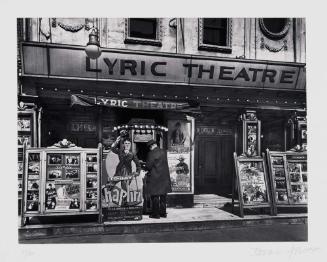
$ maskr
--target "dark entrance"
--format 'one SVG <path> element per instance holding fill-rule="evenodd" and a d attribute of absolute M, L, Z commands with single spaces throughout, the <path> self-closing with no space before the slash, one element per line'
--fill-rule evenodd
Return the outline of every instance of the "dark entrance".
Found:
<path fill-rule="evenodd" d="M 233 136 L 229 136 L 208 136 L 198 137 L 196 141 L 195 160 L 195 194 L 213 194 L 226 195 L 231 194 L 232 185 L 233 163 L 234 140 Z"/>

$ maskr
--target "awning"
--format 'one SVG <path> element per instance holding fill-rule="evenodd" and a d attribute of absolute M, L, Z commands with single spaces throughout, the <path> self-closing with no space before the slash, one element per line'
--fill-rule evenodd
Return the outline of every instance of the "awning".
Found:
<path fill-rule="evenodd" d="M 200 108 L 198 103 L 181 102 L 164 100 L 157 100 L 141 99 L 114 97 L 92 96 L 75 94 L 71 96 L 71 106 L 75 105 L 88 106 L 97 106 L 95 105 L 117 108 L 135 109 L 144 110 L 164 110 L 181 111 L 187 113 L 200 113 Z"/>

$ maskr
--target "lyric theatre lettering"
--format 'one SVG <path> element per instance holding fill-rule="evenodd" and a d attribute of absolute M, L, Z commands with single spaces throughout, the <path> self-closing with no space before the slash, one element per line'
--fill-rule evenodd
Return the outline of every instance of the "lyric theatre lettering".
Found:
<path fill-rule="evenodd" d="M 150 73 L 154 77 L 167 77 L 167 67 L 174 66 L 178 66 L 182 67 L 184 72 L 188 78 L 225 80 L 226 81 L 237 81 L 254 82 L 269 83 L 292 84 L 296 81 L 297 72 L 294 70 L 286 70 L 270 69 L 260 66 L 262 68 L 257 68 L 252 65 L 248 67 L 246 63 L 242 66 L 231 66 L 219 65 L 219 60 L 216 64 L 184 63 L 180 64 L 174 63 L 174 65 L 169 64 L 167 61 L 153 61 L 149 62 L 130 59 L 117 59 L 102 58 L 105 66 L 105 68 L 96 68 L 91 65 L 91 61 L 87 56 L 86 61 L 86 71 L 102 73 L 105 71 L 109 74 L 109 76 L 117 74 L 121 76 L 129 75 L 132 76 L 143 76 Z"/>

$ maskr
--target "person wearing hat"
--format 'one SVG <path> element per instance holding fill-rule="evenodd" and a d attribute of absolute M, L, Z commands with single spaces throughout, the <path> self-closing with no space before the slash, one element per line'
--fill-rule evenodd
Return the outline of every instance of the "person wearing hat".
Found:
<path fill-rule="evenodd" d="M 179 160 L 179 162 L 176 166 L 176 173 L 179 174 L 187 174 L 189 173 L 189 169 L 188 165 L 184 162 L 185 159 L 181 154 L 177 160 Z"/>
<path fill-rule="evenodd" d="M 160 149 L 157 145 L 155 141 L 151 139 L 151 140 L 147 142 L 147 146 L 149 150 L 146 161 L 146 168 L 148 171 L 146 179 L 147 193 L 151 197 L 152 205 L 152 212 L 149 217 L 158 219 L 161 217 L 167 217 L 166 208 L 166 199 L 167 193 L 172 192 L 170 176 L 167 157 L 167 153 L 164 149 Z"/>

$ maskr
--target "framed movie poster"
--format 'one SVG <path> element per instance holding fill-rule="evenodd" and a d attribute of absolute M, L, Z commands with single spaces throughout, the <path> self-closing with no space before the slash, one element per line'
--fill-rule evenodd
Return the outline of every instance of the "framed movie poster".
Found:
<path fill-rule="evenodd" d="M 192 179 L 191 158 L 191 124 L 189 121 L 181 120 L 168 120 L 168 148 L 167 152 L 169 169 L 172 185 L 172 193 L 192 193 L 192 187 L 191 183 Z"/>
<path fill-rule="evenodd" d="M 17 130 L 20 131 L 25 131 L 30 132 L 31 130 L 31 118 L 18 118 L 17 121 Z"/>
<path fill-rule="evenodd" d="M 112 151 L 109 151 L 105 157 L 103 164 L 102 174 L 104 181 L 102 199 L 102 203 L 104 219 L 109 221 L 118 220 L 138 220 L 142 219 L 143 207 L 143 181 L 141 175 L 136 175 L 136 164 L 131 160 L 132 170 L 131 174 L 124 171 L 124 167 L 120 162 L 118 155 Z"/>
<path fill-rule="evenodd" d="M 190 157 L 189 153 L 182 153 L 168 152 L 168 156 L 169 170 L 171 179 L 172 191 L 175 192 L 190 192 L 191 190 L 191 185 L 190 164 Z"/>
<path fill-rule="evenodd" d="M 298 206 L 306 207 L 308 200 L 307 166 L 307 157 L 305 153 L 270 151 L 267 148 L 267 156 L 269 168 L 269 172 L 272 190 L 274 198 L 273 200 L 275 203 L 274 213 L 277 214 L 277 208 L 280 207 L 300 207 Z"/>
<path fill-rule="evenodd" d="M 73 209 L 80 209 L 80 183 L 74 183 L 71 181 L 55 181 L 53 182 L 47 182 L 45 192 L 45 207 L 46 211 L 69 211 Z"/>
<path fill-rule="evenodd" d="M 183 149 L 185 150 L 190 148 L 190 141 L 191 127 L 191 123 L 187 121 L 177 120 L 169 120 L 168 123 L 168 150 L 172 150 L 171 149 L 175 150 L 179 148 Z"/>
<path fill-rule="evenodd" d="M 29 135 L 18 135 L 18 147 L 23 147 L 24 142 L 27 141 L 27 147 L 31 146 L 31 136 Z"/>
<path fill-rule="evenodd" d="M 268 179 L 264 158 L 260 157 L 242 157 L 244 156 L 237 157 L 236 153 L 234 153 L 235 166 L 236 172 L 236 180 L 238 191 L 239 199 L 240 211 L 242 218 L 244 215 L 243 208 L 249 208 L 272 207 L 272 203 L 270 197 L 270 192 L 269 188 Z"/>

